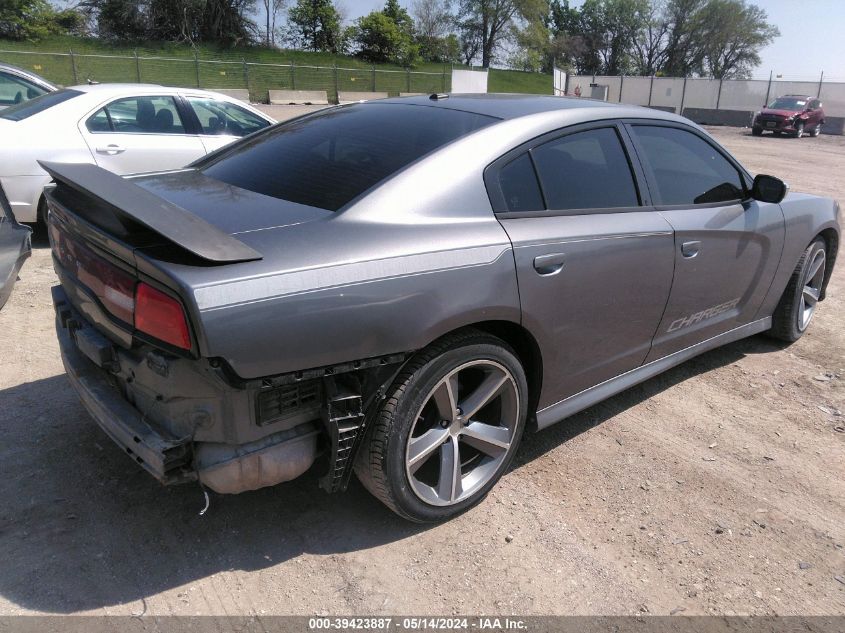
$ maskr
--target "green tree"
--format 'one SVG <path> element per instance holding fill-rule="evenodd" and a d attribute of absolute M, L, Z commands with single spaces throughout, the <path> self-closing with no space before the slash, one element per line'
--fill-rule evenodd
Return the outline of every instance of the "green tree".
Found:
<path fill-rule="evenodd" d="M 665 48 L 665 59 L 658 69 L 662 74 L 670 76 L 685 76 L 701 72 L 704 54 L 699 29 L 699 15 L 708 0 L 668 0 L 664 12 L 663 18 L 667 25 L 667 40 Z"/>
<path fill-rule="evenodd" d="M 142 7 L 138 0 L 90 0 L 84 4 L 86 10 L 94 16 L 98 36 L 104 39 L 129 41 L 143 39 L 147 34 L 148 27 L 146 7 Z"/>
<path fill-rule="evenodd" d="M 655 75 L 659 69 L 666 62 L 666 44 L 669 31 L 669 25 L 665 17 L 663 5 L 652 1 L 643 17 L 643 25 L 634 40 L 632 54 L 635 66 L 635 73 L 644 76 Z"/>
<path fill-rule="evenodd" d="M 337 53 L 343 49 L 343 34 L 340 15 L 332 0 L 297 0 L 296 5 L 289 10 L 289 28 L 290 38 L 295 46 L 301 47 L 313 51 L 323 51 Z"/>
<path fill-rule="evenodd" d="M 581 34 L 587 46 L 582 58 L 583 72 L 610 75 L 627 74 L 633 70 L 633 57 L 631 53 L 638 36 L 644 26 L 646 16 L 649 7 L 648 0 L 586 0 L 580 9 Z"/>
<path fill-rule="evenodd" d="M 79 34 L 84 28 L 84 18 L 81 13 L 71 9 L 57 11 L 45 0 L 0 0 L 0 38 L 4 38 L 20 40 L 26 39 L 33 40 L 53 34 Z"/>
<path fill-rule="evenodd" d="M 447 62 L 460 61 L 460 46 L 457 36 L 453 31 L 456 26 L 455 17 L 452 13 L 450 0 L 414 0 L 411 9 L 414 25 L 414 30 L 417 44 L 422 58 L 427 61 L 438 62 Z"/>
<path fill-rule="evenodd" d="M 459 18 L 459 24 L 462 37 L 463 54 L 469 64 L 480 52 L 482 66 L 486 68 L 490 66 L 503 43 L 508 40 L 512 40 L 519 25 L 541 19 L 548 13 L 548 0 L 461 0 Z"/>
<path fill-rule="evenodd" d="M 748 78 L 753 68 L 759 65 L 761 61 L 759 51 L 774 40 L 780 33 L 777 27 L 768 23 L 766 11 L 755 5 L 749 5 L 743 0 L 710 0 L 701 12 L 698 21 L 704 54 L 704 72 L 715 78 Z"/>
<path fill-rule="evenodd" d="M 390 62 L 405 65 L 413 64 L 418 55 L 418 48 L 414 40 L 413 24 L 409 15 L 395 0 L 388 0 L 383 11 L 375 11 L 359 19 L 356 24 L 355 41 L 358 46 L 358 54 L 361 58 L 374 63 Z"/>
<path fill-rule="evenodd" d="M 549 7 L 549 13 L 545 19 L 545 23 L 549 36 L 549 41 L 546 46 L 546 57 L 543 70 L 548 73 L 555 67 L 571 70 L 577 70 L 577 62 L 583 55 L 586 49 L 583 38 L 580 34 L 580 11 L 576 8 L 570 7 L 569 0 L 552 0 Z"/>

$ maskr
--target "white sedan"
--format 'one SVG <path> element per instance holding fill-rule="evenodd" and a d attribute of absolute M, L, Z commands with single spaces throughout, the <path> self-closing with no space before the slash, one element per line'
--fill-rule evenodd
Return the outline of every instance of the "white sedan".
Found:
<path fill-rule="evenodd" d="M 169 88 L 153 85 L 104 84 L 67 88 L 0 111 L 0 184 L 18 221 L 32 223 L 44 219 L 43 187 L 52 179 L 37 165 L 37 160 L 83 163 L 92 163 L 121 175 L 179 168 L 241 137 L 271 125 L 275 121 L 262 112 L 225 95 L 196 89 Z"/>

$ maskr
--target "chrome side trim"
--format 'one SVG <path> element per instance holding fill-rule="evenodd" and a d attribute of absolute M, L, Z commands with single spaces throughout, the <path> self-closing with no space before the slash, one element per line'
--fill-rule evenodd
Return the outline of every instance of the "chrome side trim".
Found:
<path fill-rule="evenodd" d="M 538 429 L 543 429 L 572 415 L 703 353 L 724 345 L 770 329 L 772 324 L 772 317 L 766 317 L 731 330 L 646 364 L 594 386 L 538 411 L 537 416 Z"/>

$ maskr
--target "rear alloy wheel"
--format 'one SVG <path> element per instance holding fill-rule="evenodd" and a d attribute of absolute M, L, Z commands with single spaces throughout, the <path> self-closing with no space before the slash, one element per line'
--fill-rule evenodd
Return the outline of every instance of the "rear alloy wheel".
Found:
<path fill-rule="evenodd" d="M 799 260 L 788 285 L 773 315 L 773 324 L 770 334 L 779 339 L 792 342 L 801 337 L 808 327 L 815 313 L 824 283 L 826 264 L 825 241 L 821 238 L 817 238 L 810 245 Z"/>
<path fill-rule="evenodd" d="M 368 490 L 403 518 L 419 522 L 435 522 L 453 517 L 481 501 L 509 466 L 523 433 L 527 412 L 527 385 L 523 369 L 515 355 L 503 341 L 484 333 L 468 330 L 442 339 L 413 358 L 394 383 L 393 390 L 374 419 L 356 461 L 356 474 Z"/>
<path fill-rule="evenodd" d="M 801 139 L 804 135 L 804 132 L 805 126 L 804 122 L 799 122 L 796 127 L 796 130 L 794 134 L 795 138 Z"/>

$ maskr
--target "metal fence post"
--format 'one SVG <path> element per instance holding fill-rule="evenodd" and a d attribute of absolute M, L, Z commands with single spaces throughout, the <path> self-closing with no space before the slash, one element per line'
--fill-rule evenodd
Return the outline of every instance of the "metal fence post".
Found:
<path fill-rule="evenodd" d="M 135 61 L 136 71 L 136 79 L 137 83 L 141 83 L 141 72 L 139 56 L 136 48 L 133 52 Z"/>
<path fill-rule="evenodd" d="M 442 92 L 445 93 L 447 92 L 446 75 L 446 66 L 445 62 L 443 66 L 442 77 Z"/>
<path fill-rule="evenodd" d="M 407 79 L 406 83 L 407 87 L 407 92 L 411 93 L 411 71 L 410 67 L 407 67 L 406 71 L 407 75 Z"/>
<path fill-rule="evenodd" d="M 250 89 L 249 80 L 249 71 L 247 63 L 245 59 L 246 58 L 242 58 L 244 80 L 247 91 L 251 90 Z"/>
<path fill-rule="evenodd" d="M 200 73 L 200 67 L 199 63 L 198 54 L 196 50 L 194 52 L 195 65 L 196 79 L 197 88 L 201 88 Z"/>
<path fill-rule="evenodd" d="M 817 94 L 817 99 L 820 99 L 821 93 L 824 74 L 822 70 L 820 77 L 818 89 Z"/>
<path fill-rule="evenodd" d="M 73 81 L 76 86 L 79 82 L 77 68 L 75 58 L 72 48 L 69 52 L 71 61 Z"/>
<path fill-rule="evenodd" d="M 769 103 L 771 87 L 772 83 L 773 71 L 770 70 L 770 75 L 768 83 L 767 92 L 764 107 Z"/>
<path fill-rule="evenodd" d="M 652 98 L 654 79 L 654 75 L 652 75 L 650 81 L 650 86 L 648 100 L 648 104 L 649 108 L 652 104 Z"/>
<path fill-rule="evenodd" d="M 295 61 L 291 59 L 290 64 L 291 86 L 291 90 L 296 90 L 296 82 Z"/>
<path fill-rule="evenodd" d="M 684 78 L 681 98 L 680 109 L 678 113 L 679 114 L 683 116 L 683 112 L 685 99 L 685 94 L 687 82 L 687 77 L 685 76 Z"/>
<path fill-rule="evenodd" d="M 620 79 L 619 92 L 618 102 L 621 103 L 622 101 L 622 93 L 624 82 L 624 75 L 620 75 Z"/>
<path fill-rule="evenodd" d="M 335 94 L 338 98 L 339 102 L 339 95 L 338 74 L 338 70 L 337 63 L 334 63 L 333 68 L 334 84 Z"/>
<path fill-rule="evenodd" d="M 376 79 L 377 81 L 376 69 L 375 65 L 372 65 L 371 71 L 372 75 L 371 88 L 374 93 L 376 90 Z"/>
<path fill-rule="evenodd" d="M 723 83 L 723 78 L 720 78 L 719 82 L 719 86 L 717 94 L 716 109 L 718 110 L 720 107 L 720 101 Z"/>

